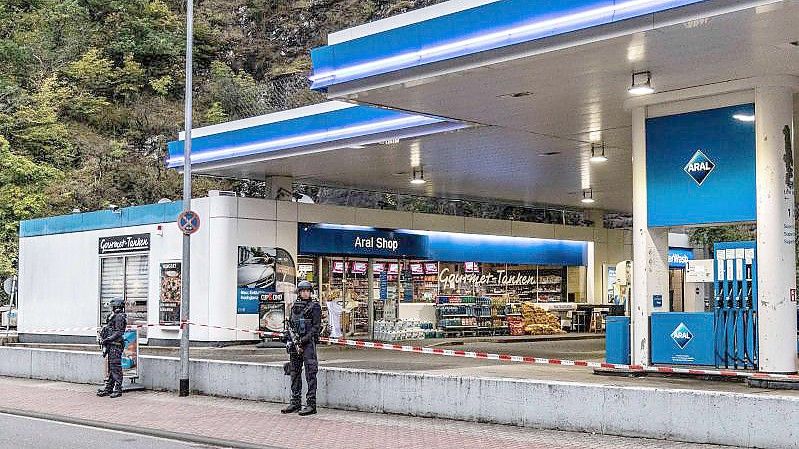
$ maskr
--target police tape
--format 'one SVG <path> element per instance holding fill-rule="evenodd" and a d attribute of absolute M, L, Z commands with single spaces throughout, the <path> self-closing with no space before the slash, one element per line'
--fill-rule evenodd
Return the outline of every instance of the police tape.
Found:
<path fill-rule="evenodd" d="M 629 364 L 616 364 L 604 362 L 547 358 L 494 353 L 437 348 L 433 347 L 407 345 L 341 338 L 320 337 L 320 342 L 343 346 L 366 349 L 372 349 L 484 360 L 491 360 L 516 363 L 588 368 L 612 370 L 625 373 L 647 373 L 676 374 L 694 376 L 705 376 L 729 378 L 750 378 L 768 380 L 784 380 L 799 381 L 799 374 L 775 374 L 750 371 L 738 371 L 734 370 L 686 368 Z M 181 330 L 186 325 L 239 332 L 275 338 L 283 338 L 285 333 L 268 331 L 247 329 L 183 321 L 179 323 Z M 83 331 L 96 331 L 99 327 L 88 327 L 84 328 L 74 328 L 26 331 L 30 333 L 49 333 Z M 148 324 L 146 325 L 130 325 L 127 329 L 134 329 L 148 327 L 166 327 L 159 324 Z"/>
<path fill-rule="evenodd" d="M 507 354 L 457 350 L 420 346 L 406 345 L 340 338 L 320 337 L 320 342 L 351 347 L 436 355 L 443 356 L 502 361 L 520 363 L 579 367 L 614 370 L 633 373 L 646 373 L 679 374 L 695 376 L 704 376 L 791 380 L 799 380 L 799 375 L 783 374 L 772 374 L 748 371 L 721 370 L 654 366 L 630 364 L 616 364 L 601 362 L 533 357 L 529 356 L 519 356 Z M 189 325 L 228 330 L 282 338 L 284 333 L 242 329 L 193 323 Z"/>

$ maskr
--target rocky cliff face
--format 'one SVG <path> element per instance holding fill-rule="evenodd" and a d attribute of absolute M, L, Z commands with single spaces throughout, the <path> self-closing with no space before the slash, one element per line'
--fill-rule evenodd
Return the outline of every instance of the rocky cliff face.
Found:
<path fill-rule="evenodd" d="M 229 39 L 228 43 L 229 51 L 227 56 L 231 66 L 243 68 L 257 79 L 269 78 L 310 69 L 309 49 L 323 45 L 328 33 L 377 20 L 441 2 L 443 0 L 303 0 L 281 1 L 233 0 L 214 0 L 201 7 L 205 14 L 219 18 Z"/>

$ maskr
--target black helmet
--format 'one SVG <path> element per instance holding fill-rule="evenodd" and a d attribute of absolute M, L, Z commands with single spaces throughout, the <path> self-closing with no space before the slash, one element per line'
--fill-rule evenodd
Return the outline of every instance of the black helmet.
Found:
<path fill-rule="evenodd" d="M 301 292 L 303 290 L 307 290 L 311 292 L 313 292 L 313 287 L 312 283 L 306 280 L 302 280 L 304 281 L 300 281 L 297 285 L 297 293 Z"/>
<path fill-rule="evenodd" d="M 111 308 L 114 309 L 120 308 L 124 308 L 125 302 L 124 304 L 124 299 L 121 297 L 116 297 L 111 299 L 109 303 Z"/>

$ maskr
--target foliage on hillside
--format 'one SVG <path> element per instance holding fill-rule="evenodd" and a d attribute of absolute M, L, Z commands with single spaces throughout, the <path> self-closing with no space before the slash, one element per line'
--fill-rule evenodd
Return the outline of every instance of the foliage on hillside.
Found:
<path fill-rule="evenodd" d="M 181 130 L 184 75 L 184 3 L 173 0 L 6 0 L 0 3 L 0 164 L 0 279 L 13 273 L 19 220 L 80 210 L 96 210 L 112 204 L 123 206 L 153 202 L 163 197 L 179 197 L 181 176 L 164 168 L 165 144 Z M 437 2 L 433 0 L 202 0 L 196 3 L 195 36 L 195 126 L 248 116 L 247 103 L 253 100 L 253 86 L 276 77 L 310 70 L 309 49 L 322 44 L 326 33 Z M 198 194 L 214 187 L 239 188 L 238 184 L 199 178 L 194 185 Z"/>

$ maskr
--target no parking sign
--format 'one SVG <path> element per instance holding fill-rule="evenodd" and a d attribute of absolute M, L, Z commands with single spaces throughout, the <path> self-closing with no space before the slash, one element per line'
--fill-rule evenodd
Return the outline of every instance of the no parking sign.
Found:
<path fill-rule="evenodd" d="M 178 217 L 177 222 L 178 226 L 182 232 L 186 235 L 190 235 L 194 233 L 199 230 L 200 224 L 200 220 L 199 216 L 196 212 L 188 210 L 181 213 Z"/>

